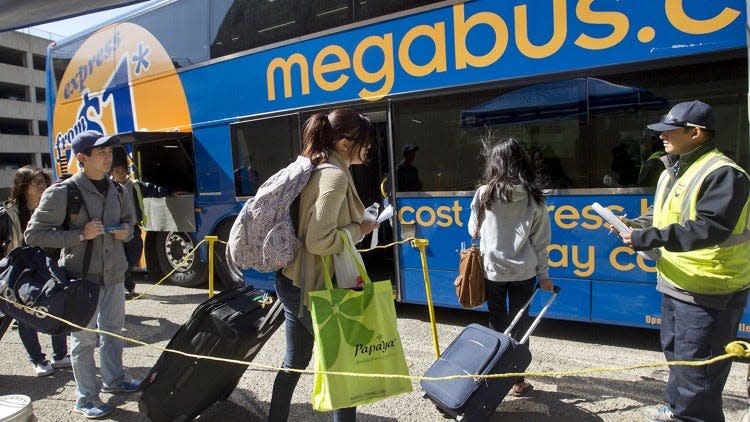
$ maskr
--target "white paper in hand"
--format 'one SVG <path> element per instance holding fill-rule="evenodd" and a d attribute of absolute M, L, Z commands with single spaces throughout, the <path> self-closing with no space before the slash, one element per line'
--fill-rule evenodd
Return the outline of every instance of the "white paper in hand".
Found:
<path fill-rule="evenodd" d="M 592 209 L 600 215 L 608 223 L 616 230 L 620 233 L 631 233 L 633 229 L 627 225 L 621 220 L 610 210 L 602 206 L 597 202 L 592 203 Z M 654 260 L 658 259 L 659 255 L 658 250 L 650 250 L 648 251 L 638 251 L 637 253 L 641 256 L 647 259 Z"/>
<path fill-rule="evenodd" d="M 616 230 L 620 233 L 628 233 L 632 232 L 632 228 L 629 227 L 621 220 L 610 210 L 602 206 L 597 202 L 592 203 L 592 209 L 600 215 L 608 223 Z"/>
<path fill-rule="evenodd" d="M 389 219 L 393 216 L 393 209 L 392 205 L 387 205 L 381 212 L 378 216 L 376 220 L 377 223 L 380 224 Z M 378 235 L 378 227 L 372 233 L 370 245 L 370 249 L 375 248 L 379 242 Z"/>

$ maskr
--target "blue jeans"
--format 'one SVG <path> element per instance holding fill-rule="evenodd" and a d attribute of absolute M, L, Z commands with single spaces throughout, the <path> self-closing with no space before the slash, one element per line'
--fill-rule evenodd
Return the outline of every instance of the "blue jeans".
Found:
<path fill-rule="evenodd" d="M 35 365 L 47 361 L 46 356 L 42 351 L 37 332 L 34 328 L 22 322 L 18 321 L 18 330 L 19 336 L 29 356 L 30 362 Z M 59 360 L 65 357 L 68 353 L 67 344 L 67 334 L 60 335 L 50 335 L 53 351 L 53 360 Z"/>
<path fill-rule="evenodd" d="M 277 273 L 275 285 L 276 292 L 284 307 L 286 344 L 286 351 L 282 368 L 305 369 L 308 365 L 313 354 L 314 339 L 310 314 L 306 307 L 299 317 L 300 289 L 293 286 L 292 281 L 281 274 Z M 279 372 L 275 379 L 268 418 L 268 422 L 283 422 L 288 420 L 292 396 L 300 377 L 300 373 L 286 372 Z M 356 407 L 333 410 L 333 421 L 338 422 L 356 421 Z"/>
<path fill-rule="evenodd" d="M 76 394 L 79 403 L 98 397 L 101 387 L 96 375 L 96 365 L 94 357 L 94 351 L 97 344 L 97 334 L 82 330 L 71 333 L 71 360 L 76 383 Z M 121 334 L 125 318 L 125 298 L 123 292 L 123 282 L 101 287 L 97 310 L 87 327 L 99 329 L 117 334 Z M 107 335 L 101 335 L 99 350 L 102 380 L 105 386 L 116 386 L 124 381 L 124 371 L 122 363 L 122 354 L 123 346 L 121 340 Z"/>
<path fill-rule="evenodd" d="M 724 354 L 725 345 L 735 339 L 740 318 L 744 310 L 747 297 L 747 291 L 743 297 L 738 295 L 738 300 L 725 310 L 708 308 L 680 301 L 663 294 L 662 305 L 662 321 L 660 329 L 661 343 L 667 361 L 684 360 L 694 361 L 707 359 Z M 690 367 L 686 366 L 671 366 L 668 381 L 664 395 L 664 399 L 679 420 L 721 422 L 725 420 L 722 408 L 722 392 L 731 368 L 731 360 L 726 360 L 707 366 Z"/>

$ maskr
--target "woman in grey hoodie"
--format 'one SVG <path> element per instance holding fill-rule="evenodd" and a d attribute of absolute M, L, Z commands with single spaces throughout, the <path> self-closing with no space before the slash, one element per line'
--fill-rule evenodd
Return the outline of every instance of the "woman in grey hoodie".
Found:
<path fill-rule="evenodd" d="M 478 231 L 485 275 L 485 292 L 489 313 L 489 326 L 494 330 L 503 331 L 533 293 L 537 280 L 540 288 L 552 291 L 553 284 L 548 275 L 547 248 L 550 242 L 550 223 L 543 194 L 537 183 L 537 168 L 527 152 L 516 139 L 507 138 L 496 141 L 490 133 L 484 143 L 485 169 L 482 184 L 477 190 L 471 204 L 471 213 L 468 230 L 473 237 Z M 530 324 L 528 309 L 510 335 L 518 340 Z M 510 391 L 514 396 L 521 396 L 533 387 L 521 377 Z"/>

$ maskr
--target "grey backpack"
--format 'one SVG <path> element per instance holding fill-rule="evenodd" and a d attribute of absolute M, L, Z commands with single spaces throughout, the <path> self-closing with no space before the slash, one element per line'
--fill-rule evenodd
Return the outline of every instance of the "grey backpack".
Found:
<path fill-rule="evenodd" d="M 290 213 L 290 207 L 307 183 L 313 170 L 329 167 L 338 168 L 331 164 L 322 164 L 316 168 L 307 157 L 298 156 L 296 160 L 267 179 L 258 190 L 255 196 L 246 202 L 233 224 L 229 234 L 226 250 L 226 259 L 241 269 L 254 269 L 260 272 L 271 272 L 276 271 L 290 264 L 303 243 L 297 237 Z"/>

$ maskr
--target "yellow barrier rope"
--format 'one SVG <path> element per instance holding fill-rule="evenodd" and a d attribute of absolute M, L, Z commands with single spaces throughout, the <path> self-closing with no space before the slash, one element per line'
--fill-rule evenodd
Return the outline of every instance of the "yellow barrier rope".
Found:
<path fill-rule="evenodd" d="M 285 368 L 261 364 L 254 362 L 192 354 L 172 349 L 164 348 L 102 330 L 83 327 L 38 309 L 34 309 L 0 296 L 0 298 L 13 306 L 19 307 L 32 313 L 39 314 L 55 319 L 77 329 L 99 334 L 108 335 L 125 341 L 143 346 L 162 352 L 173 353 L 196 359 L 205 359 L 221 362 L 246 365 L 256 370 L 271 372 L 285 371 L 309 375 L 321 374 L 367 378 L 386 378 L 407 379 L 415 381 L 430 380 L 452 380 L 465 378 L 480 379 L 529 377 L 559 377 L 608 372 L 619 372 L 637 369 L 662 367 L 667 366 L 704 366 L 735 357 L 744 358 L 750 357 L 750 343 L 745 341 L 732 341 L 725 348 L 726 353 L 704 361 L 680 361 L 664 362 L 617 367 L 586 368 L 582 370 L 522 372 L 482 375 L 476 374 L 467 374 L 438 377 L 431 377 L 412 375 L 390 374 L 372 374 L 358 373 Z"/>
<path fill-rule="evenodd" d="M 143 296 L 148 294 L 158 286 L 168 279 L 174 272 L 183 267 L 183 265 L 187 264 L 187 261 L 203 243 L 208 242 L 204 239 L 199 242 L 192 250 L 187 253 L 180 263 L 177 264 L 173 270 L 168 273 L 161 279 L 148 288 L 143 292 L 132 298 L 126 301 L 133 301 L 139 299 Z"/>
<path fill-rule="evenodd" d="M 415 237 L 410 237 L 408 238 L 403 240 L 397 241 L 384 245 L 378 245 L 372 248 L 366 249 L 359 249 L 357 250 L 361 253 L 368 252 L 377 249 L 381 249 L 388 248 L 395 245 L 399 244 L 403 244 L 409 242 L 416 239 Z"/>

